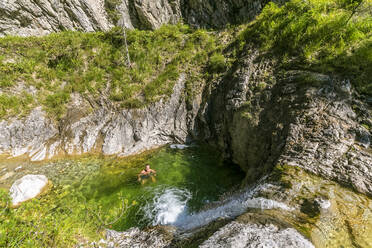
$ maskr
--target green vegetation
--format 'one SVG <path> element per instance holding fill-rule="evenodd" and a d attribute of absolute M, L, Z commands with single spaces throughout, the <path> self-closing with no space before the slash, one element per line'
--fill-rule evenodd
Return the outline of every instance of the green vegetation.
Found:
<path fill-rule="evenodd" d="M 222 166 L 221 161 L 210 148 L 202 146 L 183 150 L 176 150 L 165 148 L 122 159 L 112 157 L 101 158 L 94 156 L 88 156 L 75 159 L 65 159 L 47 162 L 47 164 L 41 165 L 22 163 L 25 170 L 34 170 L 47 176 L 53 184 L 50 189 L 37 198 L 23 203 L 17 208 L 11 208 L 7 191 L 0 189 L 0 247 L 74 247 L 79 243 L 96 241 L 103 237 L 105 228 L 123 230 L 135 226 L 143 227 L 149 224 L 150 219 L 145 219 L 142 207 L 147 203 L 152 201 L 162 189 L 176 187 L 182 189 L 188 189 L 193 195 L 189 202 L 188 210 L 199 211 L 207 201 L 215 201 L 224 193 L 238 184 L 243 179 L 241 171 L 235 166 Z M 143 186 L 137 181 L 137 175 L 148 162 L 157 172 L 156 183 L 149 181 Z"/>
<path fill-rule="evenodd" d="M 226 64 L 225 57 L 220 53 L 214 53 L 210 58 L 209 64 L 209 68 L 211 72 L 222 72 L 226 68 Z"/>
<path fill-rule="evenodd" d="M 19 97 L 14 96 L 12 95 L 0 94 L 0 117 L 9 114 L 14 115 L 23 116 L 28 113 L 29 110 L 32 105 L 33 100 L 31 95 L 25 92 L 22 92 Z"/>
<path fill-rule="evenodd" d="M 185 73 L 199 75 L 208 63 L 210 54 L 219 48 L 216 44 L 216 38 L 205 30 L 193 30 L 183 25 L 166 25 L 155 31 L 149 31 L 129 30 L 127 34 L 128 45 L 132 64 L 129 69 L 126 65 L 123 36 L 121 28 L 115 28 L 106 33 L 61 32 L 43 37 L 6 37 L 0 39 L 0 90 L 0 101 L 5 103 L 0 106 L 0 118 L 15 115 L 20 108 L 27 110 L 36 105 L 42 105 L 52 117 L 62 118 L 71 93 L 76 92 L 85 97 L 106 97 L 123 107 L 136 108 L 169 97 L 180 73 Z M 13 91 L 21 85 L 27 93 L 35 89 L 35 94 L 21 94 Z M 9 104 L 10 101 L 18 104 Z"/>
<path fill-rule="evenodd" d="M 107 14 L 112 23 L 117 24 L 120 19 L 120 13 L 118 10 L 118 6 L 123 2 L 119 0 L 105 0 L 104 2 L 104 6 Z"/>
<path fill-rule="evenodd" d="M 100 206 L 92 201 L 87 202 L 85 197 L 80 193 L 67 188 L 55 187 L 48 194 L 38 199 L 34 199 L 24 203 L 17 208 L 10 207 L 11 203 L 8 194 L 5 190 L 0 189 L 0 204 L 1 208 L 0 223 L 0 247 L 72 247 L 77 243 L 99 238 L 103 236 L 103 227 L 109 227 L 110 221 L 114 221 L 137 202 L 128 203 L 128 200 L 122 198 L 122 196 L 115 196 L 120 199 L 119 204 L 114 204 L 111 209 L 103 214 Z"/>
<path fill-rule="evenodd" d="M 268 3 L 257 19 L 247 27 L 240 37 L 240 43 L 250 42 L 259 45 L 261 49 L 270 55 L 279 56 L 281 63 L 285 69 L 305 69 L 327 73 L 334 73 L 350 77 L 361 93 L 372 94 L 372 85 L 371 81 L 372 75 L 372 0 L 311 0 L 307 1 L 297 0 L 291 0 L 281 7 L 273 3 Z"/>
<path fill-rule="evenodd" d="M 41 105 L 52 117 L 59 119 L 64 115 L 71 93 L 75 92 L 90 99 L 105 98 L 110 100 L 119 107 L 132 108 L 140 108 L 161 99 L 169 97 L 180 73 L 187 73 L 186 93 L 189 103 L 195 91 L 195 84 L 199 87 L 201 81 L 214 79 L 210 76 L 222 74 L 239 57 L 236 53 L 242 51 L 247 43 L 258 45 L 266 55 L 278 57 L 283 69 L 301 69 L 345 76 L 349 78 L 361 93 L 372 95 L 372 85 L 369 80 L 372 76 L 372 0 L 312 0 L 308 1 L 292 0 L 280 7 L 272 2 L 268 4 L 254 22 L 238 27 L 229 27 L 225 31 L 211 32 L 204 30 L 194 30 L 184 25 L 166 25 L 155 31 L 129 30 L 127 36 L 132 66 L 128 69 L 126 62 L 122 29 L 115 28 L 106 33 L 99 32 L 95 33 L 63 32 L 43 37 L 6 37 L 0 39 L 0 119 L 17 115 L 20 110 L 23 115 L 36 106 Z M 112 20 L 117 21 L 119 17 L 115 10 L 118 3 L 116 0 L 105 0 L 105 6 L 110 10 L 109 15 Z M 235 41 L 237 49 L 233 51 L 225 49 L 238 30 L 245 28 Z M 226 44 L 217 46 L 218 42 Z"/>

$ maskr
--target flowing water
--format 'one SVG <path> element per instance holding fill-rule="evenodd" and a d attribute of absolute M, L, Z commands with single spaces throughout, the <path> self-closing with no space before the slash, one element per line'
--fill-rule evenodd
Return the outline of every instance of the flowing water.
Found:
<path fill-rule="evenodd" d="M 196 147 L 185 149 L 162 149 L 156 152 L 149 157 L 135 163 L 123 164 L 112 163 L 101 167 L 98 173 L 94 173 L 88 176 L 76 187 L 85 194 L 87 198 L 100 202 L 104 208 L 114 205 L 118 195 L 122 195 L 130 201 L 137 201 L 138 205 L 130 209 L 127 216 L 113 227 L 118 230 L 123 230 L 129 227 L 136 226 L 178 224 L 183 218 L 201 210 L 207 204 L 217 200 L 224 193 L 240 184 L 243 174 L 235 165 L 223 166 L 216 155 L 215 151 L 202 147 Z M 156 182 L 149 180 L 143 185 L 136 181 L 136 176 L 147 162 L 157 171 Z"/>
<path fill-rule="evenodd" d="M 119 208 L 124 198 L 127 202 L 137 201 L 136 205 L 130 208 L 126 214 L 117 222 L 112 225 L 112 229 L 123 230 L 136 226 L 142 227 L 150 225 L 175 225 L 181 229 L 186 228 L 192 221 L 191 216 L 199 216 L 201 212 L 205 212 L 205 207 L 219 200 L 223 194 L 239 186 L 245 174 L 235 165 L 226 165 L 221 162 L 217 153 L 209 148 L 201 146 L 187 148 L 183 147 L 173 146 L 174 150 L 168 147 L 140 155 L 121 159 L 113 158 L 87 157 L 75 159 L 66 159 L 40 164 L 22 164 L 23 168 L 16 173 L 18 178 L 23 174 L 45 174 L 56 185 L 69 188 L 75 194 L 89 203 L 93 203 L 101 208 L 102 212 L 108 215 L 115 215 L 114 210 Z M 137 174 L 144 168 L 145 164 L 150 164 L 157 172 L 156 181 L 149 180 L 143 185 L 137 181 Z"/>

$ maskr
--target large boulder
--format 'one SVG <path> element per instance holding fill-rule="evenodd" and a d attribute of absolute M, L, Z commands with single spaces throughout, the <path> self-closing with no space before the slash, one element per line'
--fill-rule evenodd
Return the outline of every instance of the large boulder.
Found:
<path fill-rule="evenodd" d="M 26 175 L 20 179 L 16 180 L 10 189 L 10 195 L 12 199 L 12 203 L 13 205 L 17 205 L 23 202 L 33 198 L 37 196 L 44 190 L 48 183 L 48 180 L 46 176 L 42 175 Z"/>
<path fill-rule="evenodd" d="M 220 229 L 219 231 L 215 233 L 199 247 L 203 248 L 214 247 L 214 248 L 233 247 L 243 247 L 247 248 L 254 247 L 284 247 L 291 248 L 289 247 L 298 248 L 314 248 L 314 245 L 300 234 L 294 228 L 282 228 L 270 223 L 271 224 L 245 224 L 234 221 Z"/>
<path fill-rule="evenodd" d="M 138 228 L 132 228 L 128 230 L 123 232 L 119 232 L 112 230 L 106 230 L 106 238 L 109 245 L 106 247 L 121 247 L 125 248 L 127 247 L 148 248 L 159 248 L 170 247 L 171 241 L 172 241 L 175 230 L 172 226 L 156 226 L 146 230 L 141 230 Z"/>

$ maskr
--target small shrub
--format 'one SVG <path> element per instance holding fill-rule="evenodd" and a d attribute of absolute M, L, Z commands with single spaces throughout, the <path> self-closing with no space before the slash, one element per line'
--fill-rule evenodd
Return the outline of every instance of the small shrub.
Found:
<path fill-rule="evenodd" d="M 124 33 L 122 28 L 120 27 L 115 27 L 113 28 L 107 32 L 105 32 L 102 36 L 103 41 L 107 42 L 110 44 L 114 45 L 114 47 L 121 47 L 124 43 Z"/>
<path fill-rule="evenodd" d="M 142 101 L 138 99 L 132 99 L 134 98 L 126 100 L 123 103 L 122 101 L 121 107 L 129 109 L 143 108 L 142 107 L 146 105 L 142 102 Z"/>
<path fill-rule="evenodd" d="M 268 85 L 264 82 L 259 82 L 257 88 L 258 86 L 258 90 L 261 91 L 265 90 L 267 86 Z"/>
<path fill-rule="evenodd" d="M 27 93 L 25 91 L 17 96 L 16 96 L 4 94 L 0 94 L 0 118 L 2 118 L 8 116 L 14 116 L 19 115 L 17 116 L 22 117 L 29 109 L 33 101 L 33 97 Z"/>
<path fill-rule="evenodd" d="M 65 104 L 68 103 L 68 102 L 70 98 L 70 94 L 67 92 L 63 91 L 50 95 L 48 95 L 45 100 L 45 105 L 49 114 L 51 114 L 55 115 L 58 119 L 62 117 L 62 116 L 65 112 Z"/>
<path fill-rule="evenodd" d="M 210 57 L 209 64 L 209 68 L 211 72 L 219 73 L 220 72 L 224 71 L 226 67 L 225 57 L 220 53 L 215 53 Z"/>

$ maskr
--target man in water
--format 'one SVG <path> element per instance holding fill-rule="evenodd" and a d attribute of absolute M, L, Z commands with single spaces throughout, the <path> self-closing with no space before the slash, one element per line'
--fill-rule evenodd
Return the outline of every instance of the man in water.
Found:
<path fill-rule="evenodd" d="M 156 171 L 152 169 L 151 169 L 149 164 L 147 164 L 144 170 L 141 171 L 139 175 L 138 173 L 138 181 L 142 183 L 140 184 L 144 184 L 147 180 L 147 179 L 151 178 L 152 182 L 156 182 L 155 175 L 156 177 Z"/>

